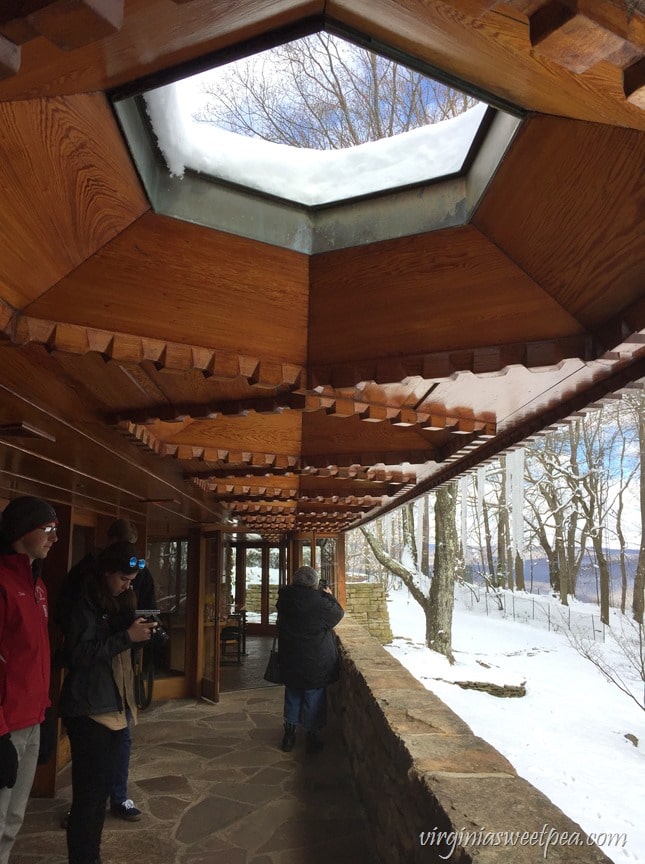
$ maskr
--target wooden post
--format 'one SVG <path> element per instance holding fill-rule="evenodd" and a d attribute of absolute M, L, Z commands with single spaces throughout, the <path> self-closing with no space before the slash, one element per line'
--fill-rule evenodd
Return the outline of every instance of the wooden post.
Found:
<path fill-rule="evenodd" d="M 345 533 L 338 535 L 336 542 L 336 579 L 335 594 L 336 598 L 340 604 L 344 609 L 346 604 L 346 567 L 345 544 Z"/>

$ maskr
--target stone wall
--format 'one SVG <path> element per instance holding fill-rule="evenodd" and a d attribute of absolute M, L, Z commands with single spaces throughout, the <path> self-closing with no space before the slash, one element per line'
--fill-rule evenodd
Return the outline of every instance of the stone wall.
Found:
<path fill-rule="evenodd" d="M 346 587 L 346 599 L 345 610 L 357 622 L 367 628 L 370 634 L 379 640 L 380 644 L 386 644 L 392 641 L 392 635 L 387 607 L 385 590 L 379 583 L 348 583 Z M 257 584 L 251 584 L 246 587 L 245 607 L 248 613 L 260 613 L 261 595 L 261 586 Z M 279 586 L 270 586 L 269 601 L 269 610 L 274 613 L 277 599 Z"/>
<path fill-rule="evenodd" d="M 251 584 L 246 586 L 245 601 L 245 609 L 249 612 L 260 614 L 261 610 L 261 584 Z M 270 613 L 275 613 L 275 604 L 277 600 L 279 587 L 278 585 L 271 585 L 269 588 L 269 609 Z"/>
<path fill-rule="evenodd" d="M 381 864 L 437 864 L 448 861 L 452 864 L 545 864 L 612 864 L 598 847 L 585 845 L 585 833 L 546 797 L 518 775 L 508 761 L 421 684 L 362 627 L 346 616 L 336 629 L 342 661 L 342 679 L 330 689 L 332 709 L 340 721 L 357 787 L 374 832 L 374 841 Z M 440 832 L 472 831 L 475 839 L 459 842 L 438 843 Z M 423 846 L 419 835 L 424 831 L 426 842 Z M 578 834 L 581 845 L 572 845 Z"/>
<path fill-rule="evenodd" d="M 345 611 L 352 616 L 353 620 L 365 627 L 371 635 L 377 639 L 382 644 L 387 644 L 391 642 L 393 637 L 391 631 L 385 591 L 384 587 L 378 583 L 346 583 L 346 598 Z"/>

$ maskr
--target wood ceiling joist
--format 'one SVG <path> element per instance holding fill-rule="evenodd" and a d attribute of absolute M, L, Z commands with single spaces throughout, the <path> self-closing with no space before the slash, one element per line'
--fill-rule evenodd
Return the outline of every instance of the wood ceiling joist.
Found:
<path fill-rule="evenodd" d="M 255 460 L 262 461 L 263 465 L 275 465 L 279 468 L 290 469 L 301 464 L 300 454 L 283 454 L 236 451 L 220 448 L 186 445 L 180 445 L 163 442 L 150 431 L 149 427 L 123 422 L 117 426 L 120 433 L 137 441 L 142 445 L 157 454 L 171 457 L 180 460 L 228 464 L 241 469 L 253 464 Z M 200 481 L 199 477 L 192 476 L 192 481 Z"/>
<path fill-rule="evenodd" d="M 269 5 L 255 0 L 230 0 L 225 4 L 204 0 L 192 0 L 189 7 L 165 0 L 127 0 L 123 26 L 100 42 L 93 42 L 71 51 L 64 51 L 46 39 L 32 40 L 32 31 L 25 28 L 9 35 L 18 42 L 27 42 L 19 74 L 5 81 L 0 98 L 29 98 L 35 92 L 44 92 L 48 95 L 107 90 L 175 65 L 189 62 L 220 49 L 225 50 L 236 42 L 252 39 L 323 11 L 323 0 L 274 0 Z M 73 27 L 80 3 L 97 4 L 88 0 L 49 0 L 55 6 L 67 6 Z M 99 5 L 118 8 L 123 0 L 109 0 Z M 25 0 L 9 0 L 10 8 L 20 7 Z M 40 0 L 30 0 L 31 6 Z"/>
<path fill-rule="evenodd" d="M 339 481 L 355 480 L 362 483 L 386 484 L 386 494 L 391 494 L 400 486 L 416 482 L 417 477 L 415 472 L 388 471 L 354 466 L 348 468 L 318 469 L 308 466 L 304 468 L 288 468 L 243 466 L 238 468 L 216 468 L 184 473 L 184 479 L 188 482 L 195 480 L 207 481 L 227 478 L 233 481 L 243 482 L 245 478 L 249 478 L 273 476 L 294 476 L 323 478 L 326 480 Z"/>
<path fill-rule="evenodd" d="M 256 501 L 260 499 L 264 501 L 271 502 L 290 501 L 299 498 L 297 490 L 293 489 L 286 490 L 266 488 L 240 493 L 236 491 L 223 492 L 217 487 L 210 486 L 209 490 L 213 495 L 213 499 L 220 503 Z"/>
<path fill-rule="evenodd" d="M 16 345 L 42 344 L 49 350 L 78 355 L 95 352 L 108 361 L 135 363 L 151 362 L 157 370 L 165 369 L 180 371 L 197 370 L 206 377 L 221 380 L 244 378 L 250 383 L 268 387 L 285 386 L 298 387 L 303 371 L 297 364 L 271 362 L 239 354 L 179 343 L 96 329 L 88 327 L 40 319 L 18 314 L 2 330 Z"/>
<path fill-rule="evenodd" d="M 124 18 L 124 0 L 112 0 L 108 3 L 97 3 L 90 0 L 22 0 L 9 0 L 0 12 L 0 35 L 19 46 L 39 37 L 43 37 L 62 50 L 69 51 L 88 45 L 112 35 L 121 29 Z"/>
<path fill-rule="evenodd" d="M 356 416 L 366 422 L 387 422 L 396 427 L 420 427 L 427 430 L 446 429 L 462 434 L 478 431 L 494 434 L 495 424 L 486 419 L 454 416 L 435 407 L 430 411 L 420 411 L 410 407 L 390 406 L 345 396 L 335 397 L 324 395 L 283 392 L 270 397 L 266 397 L 221 401 L 207 404 L 173 405 L 156 405 L 152 408 L 127 411 L 105 418 L 108 425 L 118 425 L 124 421 L 139 425 L 188 419 L 214 419 L 221 415 L 245 417 L 250 413 L 265 414 L 278 414 L 288 410 L 306 413 L 323 412 L 330 416 L 341 418 Z"/>
<path fill-rule="evenodd" d="M 209 481 L 211 480 L 228 479 L 234 482 L 243 482 L 247 478 L 263 478 L 269 476 L 291 477 L 300 475 L 303 470 L 297 467 L 278 467 L 268 464 L 261 467 L 250 465 L 236 467 L 230 466 L 219 468 L 212 468 L 195 471 L 185 471 L 183 480 L 190 482 L 197 480 Z"/>
<path fill-rule="evenodd" d="M 314 512 L 320 510 L 330 510 L 335 512 L 340 515 L 345 512 L 352 512 L 356 510 L 361 510 L 370 509 L 383 503 L 383 497 L 364 496 L 362 497 L 348 496 L 335 501 L 331 499 L 308 498 L 305 496 L 299 496 L 297 505 L 299 512 Z"/>
<path fill-rule="evenodd" d="M 487 345 L 469 350 L 433 353 L 404 357 L 376 359 L 357 363 L 340 363 L 311 366 L 307 372 L 308 386 L 312 388 L 329 386 L 340 389 L 368 381 L 384 384 L 396 382 L 417 376 L 424 379 L 438 382 L 447 381 L 456 373 L 466 371 L 479 375 L 503 374 L 509 366 L 518 365 L 537 370 L 555 368 L 565 359 L 576 358 L 591 360 L 598 356 L 599 350 L 592 335 L 582 334 L 562 338 L 501 345 Z"/>
<path fill-rule="evenodd" d="M 386 483 L 398 486 L 416 482 L 417 476 L 415 471 L 405 471 L 401 469 L 383 469 L 370 466 L 353 465 L 349 466 L 327 466 L 319 469 L 313 466 L 307 466 L 302 469 L 303 474 L 329 479 L 345 480 L 349 479 L 362 481 Z"/>
<path fill-rule="evenodd" d="M 622 70 L 629 68 L 645 53 L 645 7 L 639 8 L 638 0 L 544 0 L 505 0 L 506 4 L 526 14 L 531 44 L 536 53 L 577 74 L 584 73 L 604 60 Z"/>
<path fill-rule="evenodd" d="M 268 514 L 273 513 L 284 515 L 289 515 L 296 512 L 296 501 L 287 501 L 279 504 L 272 502 L 244 502 L 240 503 L 240 508 L 252 513 Z M 232 509 L 236 509 L 234 504 Z"/>
<path fill-rule="evenodd" d="M 424 450 L 399 450 L 372 452 L 364 452 L 317 454 L 303 454 L 302 459 L 303 464 L 317 468 L 359 466 L 369 467 L 376 464 L 391 465 L 397 465 L 401 463 L 417 464 L 423 464 L 437 459 L 437 450 L 429 446 Z"/>

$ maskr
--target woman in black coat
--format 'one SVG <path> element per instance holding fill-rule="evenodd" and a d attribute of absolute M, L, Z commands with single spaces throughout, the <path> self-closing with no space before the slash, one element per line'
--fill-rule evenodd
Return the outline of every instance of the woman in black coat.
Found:
<path fill-rule="evenodd" d="M 145 563 L 131 543 L 120 541 L 107 546 L 97 557 L 95 569 L 85 575 L 75 597 L 66 595 L 55 615 L 64 632 L 63 659 L 67 670 L 61 692 L 59 710 L 68 732 L 72 758 L 72 804 L 67 826 L 68 864 L 100 864 L 100 846 L 106 806 L 112 778 L 114 756 L 128 727 L 128 710 L 136 721 L 136 708 L 133 690 L 131 652 L 133 644 L 148 641 L 156 624 L 135 616 L 135 595 L 131 585 L 139 570 Z"/>
<path fill-rule="evenodd" d="M 297 725 L 302 724 L 306 730 L 307 752 L 316 752 L 323 747 L 317 731 L 326 724 L 326 686 L 336 680 L 339 674 L 339 663 L 333 629 L 343 617 L 344 611 L 328 588 L 318 588 L 318 575 L 312 567 L 302 566 L 295 571 L 292 584 L 280 589 L 277 604 L 280 671 L 285 686 L 283 751 L 288 752 L 294 748 Z"/>

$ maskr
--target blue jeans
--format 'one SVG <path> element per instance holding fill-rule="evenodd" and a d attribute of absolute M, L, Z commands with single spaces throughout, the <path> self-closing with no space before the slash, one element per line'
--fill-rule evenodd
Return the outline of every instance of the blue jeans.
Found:
<path fill-rule="evenodd" d="M 327 699 L 325 687 L 304 690 L 295 688 L 285 687 L 284 708 L 284 722 L 296 725 L 302 724 L 306 731 L 315 731 L 326 725 L 327 715 Z"/>

